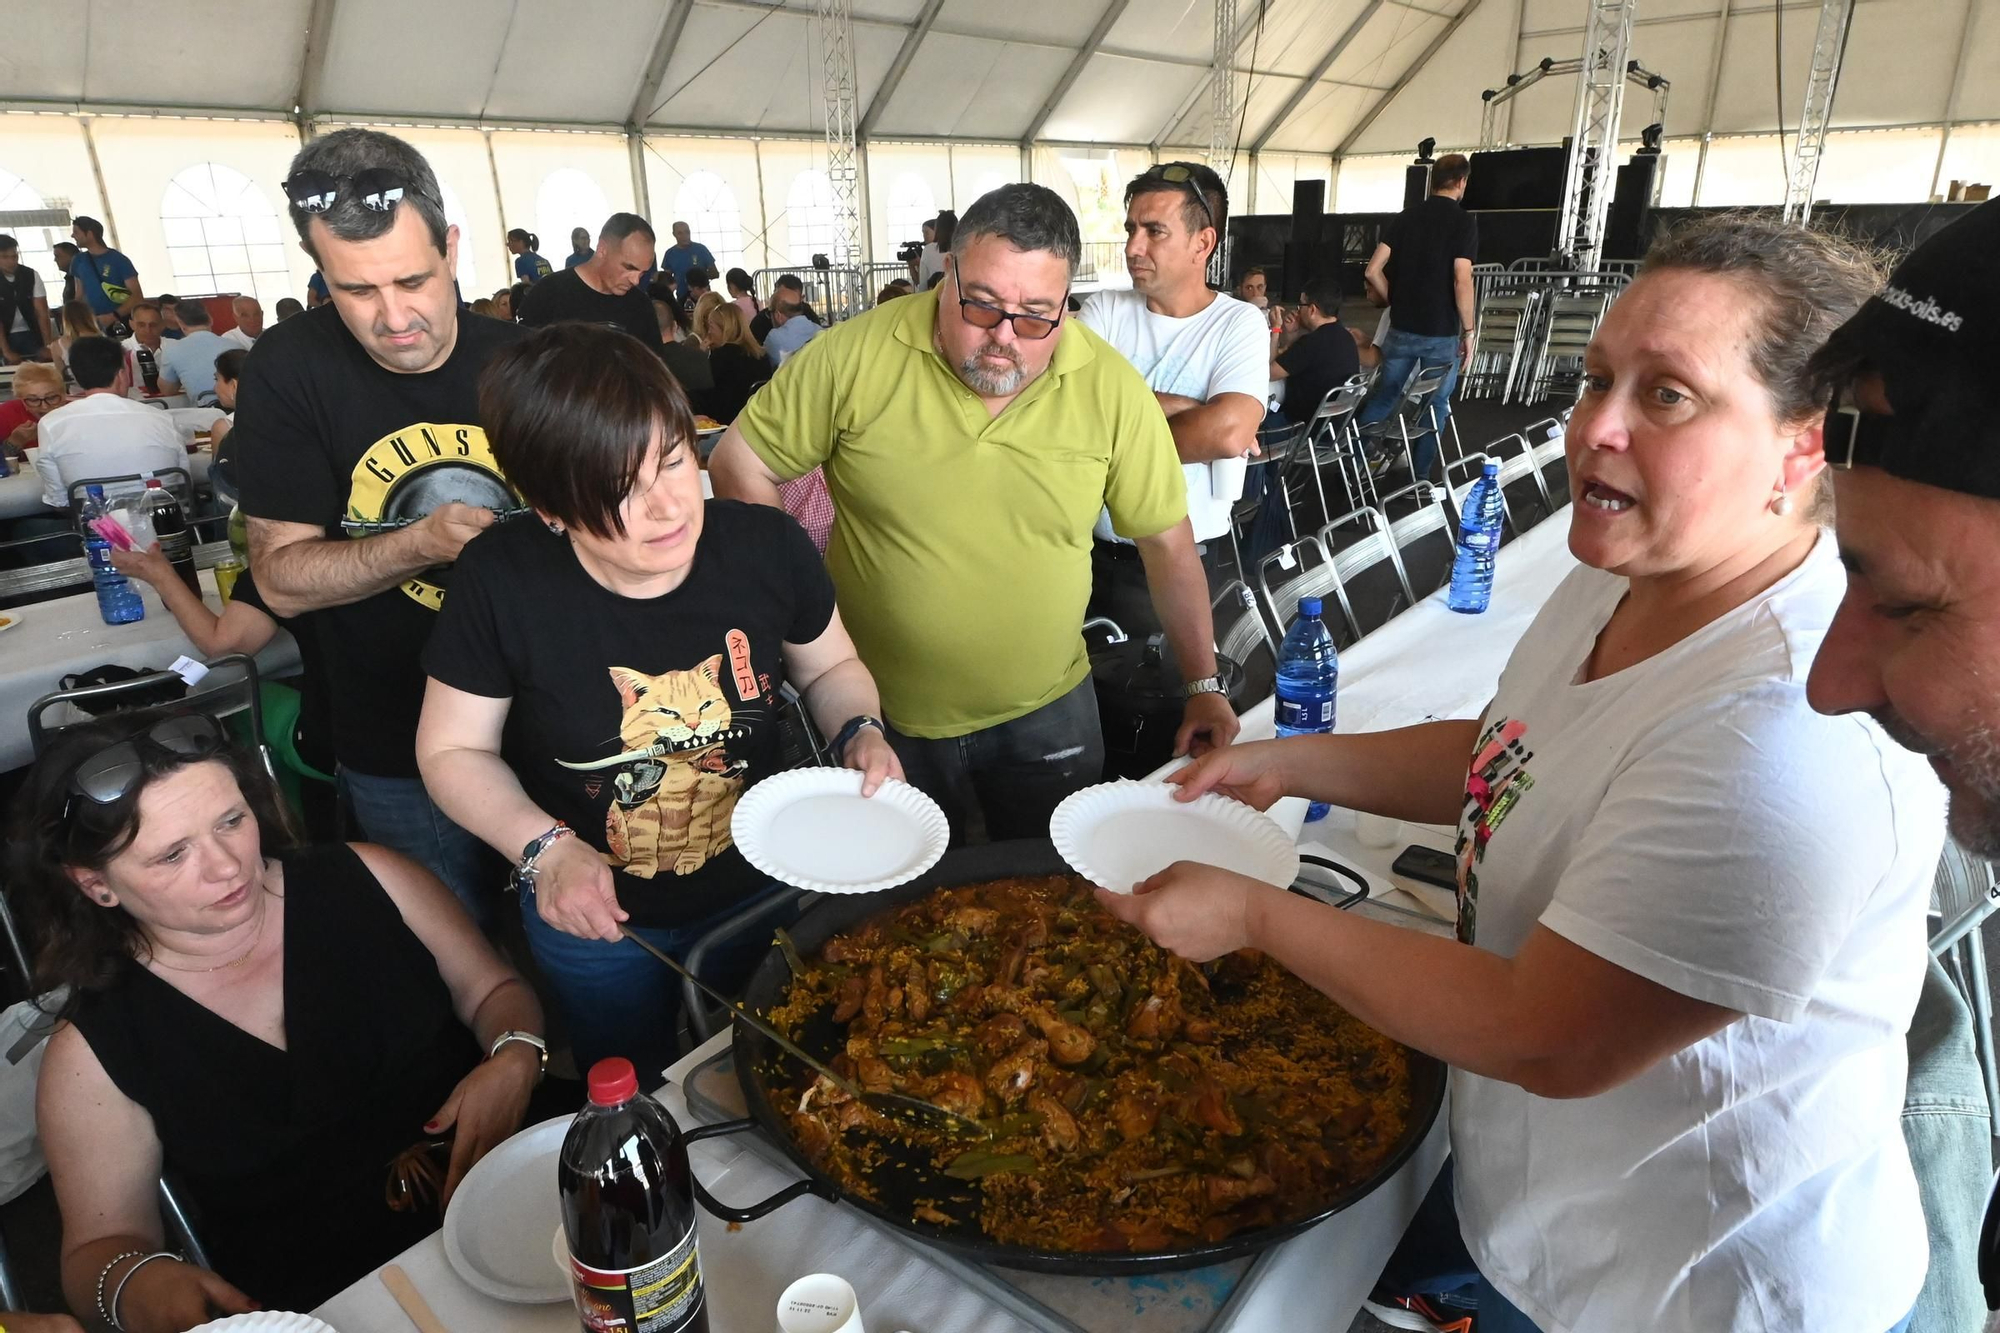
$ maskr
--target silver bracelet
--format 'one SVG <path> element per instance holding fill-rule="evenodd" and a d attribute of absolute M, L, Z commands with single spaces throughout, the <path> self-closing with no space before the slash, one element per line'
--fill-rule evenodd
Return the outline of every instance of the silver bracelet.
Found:
<path fill-rule="evenodd" d="M 142 1257 L 128 1269 L 114 1289 L 109 1306 L 109 1321 L 114 1329 L 123 1330 L 123 1326 L 118 1317 L 119 1302 L 125 1287 L 136 1273 L 150 1262 L 159 1259 L 170 1259 L 181 1262 L 185 1262 L 180 1255 L 174 1252 L 160 1251 L 147 1254 Z"/>
<path fill-rule="evenodd" d="M 110 1272 L 119 1262 L 144 1255 L 144 1251 L 126 1251 L 115 1256 L 102 1267 L 95 1284 L 95 1303 L 100 1320 L 115 1327 L 115 1323 L 106 1305 L 104 1291 L 104 1284 Z"/>

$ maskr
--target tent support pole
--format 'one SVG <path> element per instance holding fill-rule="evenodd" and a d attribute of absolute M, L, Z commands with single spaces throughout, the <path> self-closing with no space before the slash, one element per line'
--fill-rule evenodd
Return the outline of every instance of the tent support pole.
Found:
<path fill-rule="evenodd" d="M 117 241 L 117 226 L 114 209 L 94 140 L 91 116 L 79 116 L 77 118 L 85 144 L 90 165 L 104 213 L 103 221 L 105 225 L 108 244 Z"/>

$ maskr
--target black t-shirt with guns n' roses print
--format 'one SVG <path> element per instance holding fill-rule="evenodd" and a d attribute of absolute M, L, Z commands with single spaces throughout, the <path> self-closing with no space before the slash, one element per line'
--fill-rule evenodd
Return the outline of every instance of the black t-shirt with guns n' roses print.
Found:
<path fill-rule="evenodd" d="M 233 443 L 243 511 L 249 517 L 320 526 L 329 539 L 360 538 L 413 523 L 449 500 L 504 511 L 519 504 L 494 461 L 477 413 L 478 377 L 496 352 L 525 333 L 517 325 L 460 312 L 453 352 L 439 368 L 418 374 L 395 373 L 373 362 L 329 304 L 270 327 L 260 339 L 244 374 Z M 416 777 L 414 739 L 424 691 L 421 655 L 453 574 L 441 566 L 359 601 L 314 611 L 293 626 L 313 635 L 326 662 L 335 753 L 341 765 L 375 777 Z"/>
<path fill-rule="evenodd" d="M 512 700 L 503 752 L 528 796 L 610 861 L 620 903 L 637 925 L 676 926 L 714 915 L 767 882 L 734 847 L 729 822 L 741 795 L 776 767 L 779 743 L 773 708 L 783 680 L 782 644 L 813 642 L 828 628 L 835 606 L 833 585 L 805 531 L 780 509 L 710 500 L 692 569 L 680 587 L 653 599 L 630 599 L 600 586 L 580 565 L 568 540 L 529 518 L 502 525 L 467 544 L 454 570 L 451 592 L 423 659 L 428 676 L 469 694 Z"/>

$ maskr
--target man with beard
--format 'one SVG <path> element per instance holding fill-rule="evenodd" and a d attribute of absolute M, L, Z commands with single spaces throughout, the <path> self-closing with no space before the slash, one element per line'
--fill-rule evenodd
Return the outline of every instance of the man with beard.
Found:
<path fill-rule="evenodd" d="M 1927 241 L 1900 264 L 1887 287 L 1835 333 L 1811 367 L 1834 404 L 1825 429 L 1826 454 L 1834 472 L 1837 535 L 1849 575 L 1848 592 L 1814 660 L 1807 691 L 1814 708 L 1827 713 L 1866 711 L 1903 747 L 1927 756 L 1951 794 L 1950 833 L 1976 858 L 2000 858 L 2000 690 L 1992 666 L 2000 654 L 2000 387 L 1992 374 L 2000 344 L 2000 202 L 1985 204 Z M 1991 1162 L 1987 1100 L 1971 1038 L 1971 1016 L 1935 961 L 1909 1035 L 1911 1068 L 1904 1123 L 1931 1233 L 1931 1269 L 1911 1327 L 1978 1328 L 1985 1319 L 1974 1255 Z"/>
<path fill-rule="evenodd" d="M 479 423 L 477 380 L 490 357 L 521 334 L 511 322 L 459 318 L 453 283 L 460 237 L 445 219 L 437 180 L 422 155 L 404 141 L 377 131 L 348 129 L 315 138 L 294 157 L 285 187 L 293 223 L 327 284 L 331 302 L 261 332 L 255 368 L 243 381 L 235 430 L 241 495 L 259 587 L 274 615 L 309 618 L 308 636 L 324 658 L 340 784 L 366 838 L 405 853 L 431 869 L 482 919 L 501 878 L 483 845 L 436 810 L 418 777 L 413 741 L 426 683 L 420 660 L 459 550 L 514 503 Z"/>
<path fill-rule="evenodd" d="M 1187 518 L 1187 491 L 1166 419 L 1138 373 L 1097 334 L 1064 316 L 1080 245 L 1075 215 L 1047 187 L 1015 183 L 987 193 L 959 221 L 940 289 L 889 304 L 819 334 L 753 399 L 719 443 L 710 464 L 717 495 L 777 505 L 779 484 L 823 465 L 836 516 L 827 558 L 854 641 L 879 683 L 891 738 L 911 780 L 944 806 L 960 841 L 979 816 L 992 839 L 1045 836 L 1054 806 L 1099 776 L 1104 750 L 1080 627 L 1090 589 L 1091 528 L 1101 507 L 1135 542 L 1189 695 L 1179 749 L 1228 744 L 1239 728 L 1217 681 L 1208 591 Z"/>

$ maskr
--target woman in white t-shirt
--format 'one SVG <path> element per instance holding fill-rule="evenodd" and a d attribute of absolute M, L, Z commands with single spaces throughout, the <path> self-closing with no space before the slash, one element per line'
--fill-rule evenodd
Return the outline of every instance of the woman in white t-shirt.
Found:
<path fill-rule="evenodd" d="M 1823 410 L 1802 373 L 1807 357 L 1872 290 L 1876 270 L 1841 243 L 1774 222 L 1737 218 L 1702 223 L 1661 243 L 1593 338 L 1567 444 L 1577 570 L 1559 586 L 1516 648 L 1484 717 L 1375 733 L 1266 742 L 1216 751 L 1176 776 L 1186 796 L 1217 788 L 1262 807 L 1288 793 L 1422 823 L 1458 822 L 1460 943 L 1359 918 L 1210 867 L 1181 863 L 1106 907 L 1195 960 L 1248 946 L 1264 950 L 1385 1033 L 1450 1063 L 1452 1166 L 1390 1267 L 1403 1295 L 1469 1282 L 1481 1329 L 1883 1332 L 1906 1321 L 1927 1268 L 1924 1218 L 1899 1126 L 1907 1027 L 1925 970 L 1925 907 L 1943 835 L 1943 794 L 1926 768 L 1864 717 L 1815 715 L 1804 696 L 1809 665 L 1844 591 L 1844 572 L 1821 518 Z"/>

